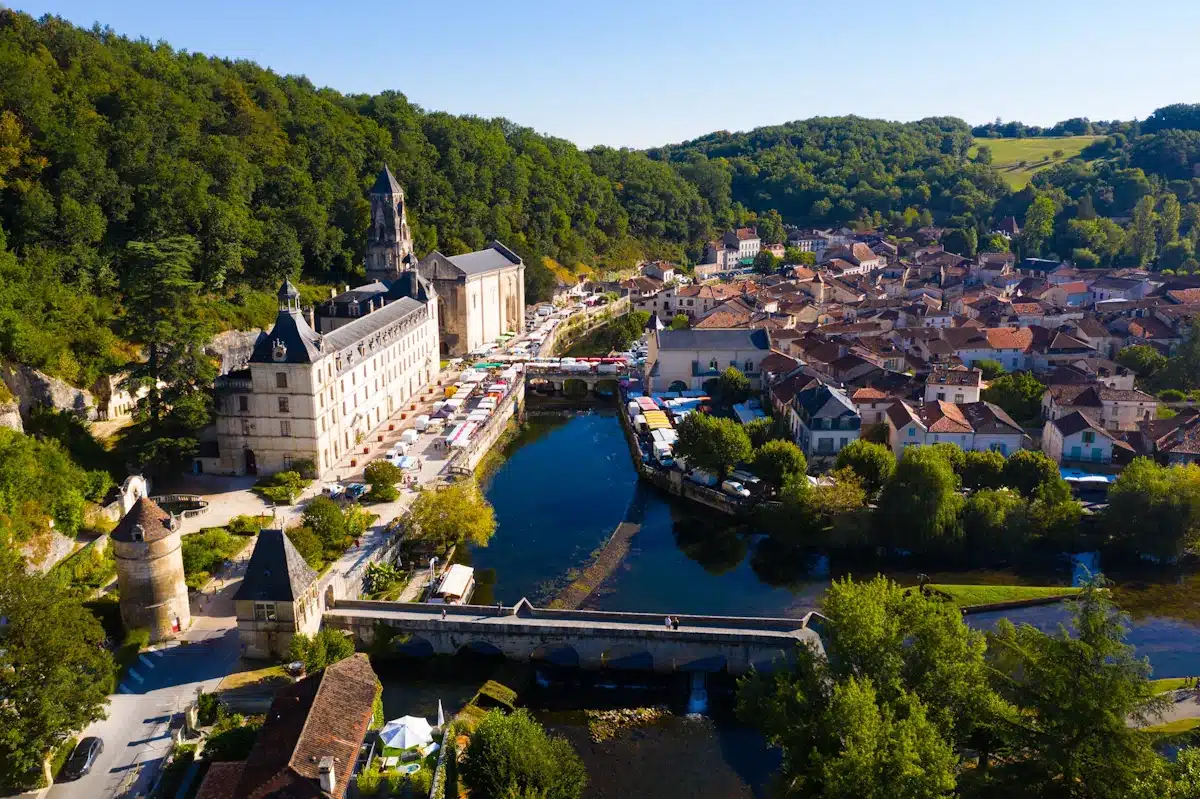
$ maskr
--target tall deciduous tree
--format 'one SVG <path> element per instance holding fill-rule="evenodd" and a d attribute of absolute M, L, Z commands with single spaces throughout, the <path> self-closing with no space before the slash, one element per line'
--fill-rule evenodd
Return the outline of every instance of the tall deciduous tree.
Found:
<path fill-rule="evenodd" d="M 753 455 L 753 467 L 755 475 L 772 485 L 778 491 L 790 480 L 802 479 L 806 473 L 807 463 L 803 453 L 793 442 L 782 440 L 771 440 L 761 445 Z"/>
<path fill-rule="evenodd" d="M 1027 423 L 1040 417 L 1041 400 L 1046 387 L 1029 372 L 1017 372 L 998 376 L 981 395 L 982 400 L 996 404 L 1020 424 Z"/>
<path fill-rule="evenodd" d="M 409 520 L 420 537 L 444 549 L 465 542 L 480 546 L 486 545 L 495 531 L 496 524 L 494 510 L 474 480 L 464 480 L 438 489 L 423 491 L 412 505 Z"/>
<path fill-rule="evenodd" d="M 461 767 L 462 779 L 475 795 L 490 797 L 543 797 L 547 799 L 579 799 L 587 783 L 587 774 L 581 760 L 566 739 L 548 736 L 542 726 L 524 709 L 519 709 L 508 715 L 494 709 L 487 714 L 472 734 Z"/>
<path fill-rule="evenodd" d="M 27 574 L 18 563 L 0 553 L 0 615 L 6 622 L 0 632 L 0 775 L 21 780 L 31 771 L 39 774 L 43 757 L 69 734 L 104 716 L 104 707 L 113 672 L 112 658 L 103 646 L 105 634 L 97 620 L 57 581 L 47 575 Z"/>
<path fill-rule="evenodd" d="M 721 374 L 719 378 L 719 399 L 722 404 L 729 406 L 744 402 L 751 396 L 752 391 L 750 382 L 748 377 L 734 366 L 729 366 Z"/>
<path fill-rule="evenodd" d="M 1055 211 L 1054 202 L 1048 197 L 1044 195 L 1037 197 L 1031 204 L 1026 212 L 1023 227 L 1020 234 L 1023 246 L 1029 255 L 1037 255 L 1041 253 L 1044 243 L 1052 236 Z"/>
<path fill-rule="evenodd" d="M 951 465 L 942 454 L 927 445 L 906 448 L 894 473 L 881 492 L 876 517 L 883 529 L 890 531 L 892 539 L 899 545 L 925 549 L 949 546 L 957 542 L 959 530 L 958 517 L 963 501 L 958 492 L 958 479 Z"/>
<path fill-rule="evenodd" d="M 872 495 L 879 491 L 891 476 L 896 467 L 896 457 L 887 446 L 859 439 L 849 443 L 839 451 L 836 461 L 836 468 L 849 468 L 857 475 L 864 489 Z"/>
<path fill-rule="evenodd" d="M 1125 541 L 1142 552 L 1169 561 L 1179 558 L 1200 539 L 1200 465 L 1162 466 L 1147 458 L 1136 458 L 1121 473 L 1110 489 L 1108 497 L 1109 504 L 1105 517 L 1111 534 L 1118 540 Z"/>
<path fill-rule="evenodd" d="M 1140 199 L 1134 209 L 1128 235 L 1128 244 L 1129 250 L 1139 265 L 1143 266 L 1153 261 L 1157 253 L 1158 216 L 1155 211 L 1155 202 L 1152 196 L 1147 195 Z"/>

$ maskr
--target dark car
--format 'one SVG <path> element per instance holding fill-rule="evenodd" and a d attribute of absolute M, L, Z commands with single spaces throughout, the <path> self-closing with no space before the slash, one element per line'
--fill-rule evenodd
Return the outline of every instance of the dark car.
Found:
<path fill-rule="evenodd" d="M 357 483 L 353 483 L 346 487 L 345 494 L 350 500 L 357 500 L 368 492 L 368 488 L 365 484 Z"/>
<path fill-rule="evenodd" d="M 61 771 L 60 779 L 67 780 L 79 779 L 85 775 L 91 770 L 103 749 L 103 744 L 100 738 L 94 737 L 88 737 L 80 740 Z"/>

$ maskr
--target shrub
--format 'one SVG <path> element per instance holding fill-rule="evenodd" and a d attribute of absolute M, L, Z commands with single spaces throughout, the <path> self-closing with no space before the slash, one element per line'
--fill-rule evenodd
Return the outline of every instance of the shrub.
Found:
<path fill-rule="evenodd" d="M 78 742 L 77 737 L 70 737 L 57 747 L 52 754 L 50 765 L 50 769 L 52 780 L 56 780 L 66 763 Z"/>
<path fill-rule="evenodd" d="M 510 795 L 514 792 L 539 794 L 552 799 L 578 799 L 586 785 L 587 777 L 583 764 L 569 743 L 563 739 L 548 736 L 540 724 L 523 708 L 508 715 L 496 710 L 488 712 L 471 737 L 461 771 L 464 782 L 474 795 L 496 797 Z"/>
<path fill-rule="evenodd" d="M 291 504 L 294 500 L 311 482 L 296 471 L 292 470 L 277 473 L 261 480 L 256 483 L 253 490 L 265 499 L 276 504 Z"/>
<path fill-rule="evenodd" d="M 303 662 L 307 673 L 313 673 L 354 654 L 354 645 L 351 639 L 339 630 L 328 628 L 322 628 L 313 637 L 299 632 L 293 636 L 290 643 L 288 655 L 288 660 Z"/>
<path fill-rule="evenodd" d="M 1185 395 L 1182 391 L 1175 389 L 1166 389 L 1158 393 L 1158 399 L 1164 402 L 1177 402 L 1185 400 L 1187 395 Z"/>
<path fill-rule="evenodd" d="M 367 465 L 364 471 L 364 480 L 373 487 L 388 486 L 393 486 L 403 478 L 403 472 L 399 467 L 387 460 L 377 460 Z"/>
<path fill-rule="evenodd" d="M 357 786 L 359 794 L 370 796 L 378 795 L 382 782 L 382 775 L 376 765 L 373 762 L 372 765 L 362 771 L 357 778 Z"/>
<path fill-rule="evenodd" d="M 384 485 L 372 485 L 371 489 L 364 495 L 364 499 L 369 502 L 395 502 L 399 497 L 401 492 L 393 485 L 388 484 Z"/>
<path fill-rule="evenodd" d="M 240 714 L 233 714 L 219 718 L 206 741 L 203 753 L 205 759 L 211 762 L 245 760 L 253 747 L 263 720 L 263 716 L 244 717 Z"/>
<path fill-rule="evenodd" d="M 220 712 L 220 705 L 216 694 L 203 692 L 198 696 L 197 703 L 197 714 L 198 724 L 202 726 L 209 726 L 215 723 L 218 719 Z"/>
<path fill-rule="evenodd" d="M 221 528 L 210 528 L 196 534 L 185 536 L 182 541 L 182 553 L 186 585 L 191 590 L 199 590 L 209 579 L 212 573 L 218 569 L 224 562 L 238 553 L 246 546 L 246 539 L 232 534 Z"/>
<path fill-rule="evenodd" d="M 297 527 L 286 531 L 287 537 L 308 565 L 318 572 L 325 567 L 324 549 L 320 540 L 311 530 L 305 527 Z"/>
<path fill-rule="evenodd" d="M 316 479 L 317 475 L 317 471 L 315 461 L 311 459 L 300 459 L 292 462 L 292 471 L 298 473 L 302 478 L 310 481 Z"/>
<path fill-rule="evenodd" d="M 254 535 L 261 531 L 264 522 L 262 516 L 257 516 L 239 515 L 234 517 L 227 523 L 226 528 L 229 532 L 238 535 L 247 536 Z"/>

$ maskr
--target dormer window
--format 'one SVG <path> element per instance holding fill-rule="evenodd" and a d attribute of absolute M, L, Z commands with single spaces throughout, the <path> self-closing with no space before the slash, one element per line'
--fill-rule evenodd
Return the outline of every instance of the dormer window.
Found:
<path fill-rule="evenodd" d="M 131 537 L 133 541 L 138 542 L 144 541 L 145 535 L 144 527 L 139 524 L 135 524 L 131 531 Z"/>
<path fill-rule="evenodd" d="M 287 357 L 287 347 L 282 341 L 278 339 L 274 341 L 272 349 L 272 357 L 274 361 L 281 362 L 285 361 Z"/>

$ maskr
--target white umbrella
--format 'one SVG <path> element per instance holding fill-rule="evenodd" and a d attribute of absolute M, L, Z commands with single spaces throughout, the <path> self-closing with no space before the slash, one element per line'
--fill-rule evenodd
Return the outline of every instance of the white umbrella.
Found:
<path fill-rule="evenodd" d="M 438 703 L 437 726 L 439 729 L 444 727 L 445 725 L 444 715 L 441 701 L 439 698 Z"/>
<path fill-rule="evenodd" d="M 423 718 L 406 716 L 399 719 L 388 722 L 379 733 L 380 739 L 386 748 L 393 749 L 406 749 L 428 743 L 432 740 L 430 724 Z"/>

